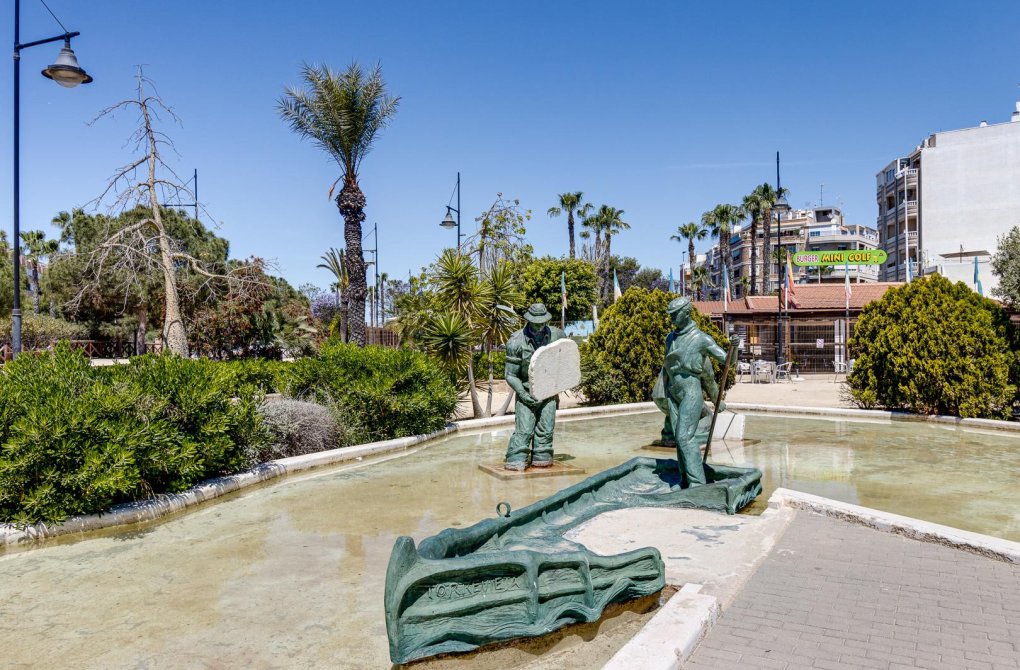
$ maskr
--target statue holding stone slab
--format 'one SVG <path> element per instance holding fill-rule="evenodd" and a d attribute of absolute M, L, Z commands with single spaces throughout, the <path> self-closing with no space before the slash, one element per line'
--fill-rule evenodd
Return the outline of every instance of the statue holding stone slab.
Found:
<path fill-rule="evenodd" d="M 551 315 L 543 304 L 537 303 L 530 306 L 524 314 L 526 327 L 512 334 L 507 344 L 505 376 L 507 383 L 517 396 L 515 407 L 515 430 L 508 444 L 504 465 L 505 470 L 523 471 L 530 467 L 543 468 L 553 465 L 553 434 L 559 392 L 572 388 L 580 382 L 579 354 L 576 344 L 565 336 L 563 330 L 549 325 Z"/>
<path fill-rule="evenodd" d="M 689 298 L 677 298 L 670 302 L 666 309 L 675 328 L 667 337 L 664 363 L 653 393 L 653 399 L 666 416 L 661 443 L 675 441 L 682 484 L 684 488 L 706 485 L 706 474 L 701 455 L 700 442 L 695 438 L 705 409 L 705 393 L 713 400 L 720 396 L 711 361 L 711 357 L 724 364 L 728 354 L 708 335 L 698 328 L 691 314 L 693 307 Z"/>

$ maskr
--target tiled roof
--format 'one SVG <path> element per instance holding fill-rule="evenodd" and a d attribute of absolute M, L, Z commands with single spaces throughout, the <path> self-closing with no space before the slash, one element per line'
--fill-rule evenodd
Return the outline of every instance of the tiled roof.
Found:
<path fill-rule="evenodd" d="M 790 294 L 788 310 L 792 312 L 809 311 L 844 310 L 846 306 L 845 287 L 843 283 L 825 283 L 821 284 L 798 284 Z M 851 295 L 849 303 L 850 310 L 859 311 L 870 302 L 880 299 L 889 288 L 903 285 L 896 282 L 869 282 L 867 283 L 851 283 Z M 777 312 L 779 296 L 749 296 L 729 302 L 727 314 L 742 313 L 770 313 Z M 695 301 L 694 305 L 701 313 L 720 315 L 724 310 L 723 301 Z"/>

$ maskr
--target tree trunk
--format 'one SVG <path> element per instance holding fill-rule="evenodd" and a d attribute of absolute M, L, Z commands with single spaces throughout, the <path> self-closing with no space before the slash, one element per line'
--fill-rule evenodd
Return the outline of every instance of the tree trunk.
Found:
<path fill-rule="evenodd" d="M 492 406 L 494 377 L 494 371 L 492 357 L 491 345 L 486 344 L 485 349 L 488 365 L 488 380 L 487 401 L 486 405 L 485 416 L 492 416 Z"/>
<path fill-rule="evenodd" d="M 611 236 L 607 232 L 604 243 L 605 247 L 604 261 L 605 287 L 605 302 L 612 303 L 614 296 L 614 286 L 610 278 L 611 252 Z"/>
<path fill-rule="evenodd" d="M 138 323 L 135 336 L 136 345 L 135 348 L 136 355 L 144 355 L 146 351 L 147 323 L 147 305 L 144 303 L 137 308 L 136 312 Z"/>
<path fill-rule="evenodd" d="M 497 416 L 502 416 L 506 415 L 513 400 L 515 396 L 515 392 L 511 389 L 508 395 L 503 404 L 496 415 Z"/>
<path fill-rule="evenodd" d="M 50 299 L 49 302 L 49 314 L 51 318 L 57 318 L 57 311 L 56 304 L 54 300 Z"/>
<path fill-rule="evenodd" d="M 33 310 L 35 315 L 40 315 L 40 280 L 38 266 L 38 262 L 36 261 L 31 263 L 30 280 L 30 290 L 32 294 L 33 304 Z"/>
<path fill-rule="evenodd" d="M 342 342 L 347 343 L 350 341 L 349 322 L 349 301 L 345 293 L 341 303 L 340 323 L 341 339 Z"/>
<path fill-rule="evenodd" d="M 695 252 L 694 237 L 688 239 L 689 246 L 688 251 L 688 264 L 691 270 L 691 279 L 693 283 L 694 256 Z M 687 288 L 686 279 L 682 277 L 682 281 L 684 285 L 685 292 Z M 680 270 L 683 274 L 683 269 Z M 694 293 L 692 289 L 692 295 Z"/>
<path fill-rule="evenodd" d="M 348 175 L 343 187 L 335 200 L 344 222 L 344 233 L 346 248 L 346 259 L 348 266 L 349 283 L 345 293 L 348 305 L 348 324 L 350 335 L 350 341 L 364 347 L 366 339 L 365 303 L 367 289 L 365 264 L 362 247 L 362 224 L 365 219 L 364 211 L 366 200 L 353 175 Z"/>
<path fill-rule="evenodd" d="M 757 295 L 757 234 L 759 221 L 757 216 L 752 215 L 750 237 L 751 235 L 751 249 L 750 260 L 751 264 L 750 287 L 750 291 L 751 295 Z"/>
<path fill-rule="evenodd" d="M 472 406 L 473 418 L 484 418 L 482 411 L 482 407 L 479 399 L 475 382 L 473 367 L 473 350 L 469 355 L 467 367 L 467 379 Z"/>
<path fill-rule="evenodd" d="M 575 260 L 575 234 L 573 210 L 569 209 L 567 213 L 567 218 L 569 241 L 569 256 L 571 260 Z"/>

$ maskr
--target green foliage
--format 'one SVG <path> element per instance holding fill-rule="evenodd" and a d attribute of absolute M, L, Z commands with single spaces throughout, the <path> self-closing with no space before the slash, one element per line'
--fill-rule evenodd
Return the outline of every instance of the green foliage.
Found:
<path fill-rule="evenodd" d="M 664 358 L 665 339 L 672 327 L 665 307 L 674 296 L 661 291 L 648 291 L 633 286 L 602 314 L 598 328 L 581 348 L 582 360 L 582 378 L 581 387 L 589 401 L 595 405 L 610 402 L 640 402 L 649 400 L 655 380 L 661 369 Z M 695 309 L 692 313 L 699 328 L 713 337 L 723 350 L 728 350 L 729 344 L 722 332 Z M 731 386 L 736 376 L 732 369 L 726 386 Z M 716 364 L 717 375 L 720 367 Z"/>
<path fill-rule="evenodd" d="M 558 259 L 547 256 L 532 260 L 523 267 L 520 273 L 520 287 L 524 294 L 524 305 L 541 302 L 555 315 L 554 322 L 558 322 L 559 308 L 561 301 L 561 277 L 565 272 L 565 282 L 568 302 L 566 316 L 568 322 L 592 318 L 592 304 L 596 301 L 597 279 L 594 266 L 589 262 L 578 259 Z"/>
<path fill-rule="evenodd" d="M 489 362 L 490 355 L 493 367 L 493 379 L 505 379 L 505 360 L 506 356 L 504 350 L 494 350 L 487 355 L 484 351 L 477 351 L 474 355 L 474 369 L 478 378 L 484 380 L 488 380 Z"/>
<path fill-rule="evenodd" d="M 1020 227 L 1015 226 L 1007 233 L 999 237 L 997 241 L 997 250 L 991 259 L 992 269 L 999 279 L 998 286 L 993 289 L 993 294 L 1015 308 L 1020 305 Z"/>
<path fill-rule="evenodd" d="M 882 299 L 866 306 L 856 326 L 850 345 L 855 362 L 848 381 L 853 399 L 863 407 L 880 406 L 926 414 L 954 415 L 964 417 L 1008 418 L 1016 392 L 1016 354 L 1010 349 L 1015 343 L 1016 335 L 1005 313 L 995 303 L 976 294 L 961 282 L 953 284 L 940 275 L 933 275 L 887 291 Z"/>
<path fill-rule="evenodd" d="M 229 379 L 227 386 L 228 392 L 232 395 L 238 395 L 244 387 L 249 386 L 261 394 L 279 393 L 283 383 L 289 363 L 279 361 L 255 358 L 247 358 L 226 362 L 223 367 Z"/>
<path fill-rule="evenodd" d="M 357 437 L 361 440 L 380 440 L 431 432 L 442 428 L 457 403 L 457 390 L 441 367 L 425 354 L 408 349 L 395 350 L 372 346 L 362 348 L 334 341 L 323 344 L 318 358 L 299 359 L 286 368 L 284 390 L 291 397 L 315 401 L 332 407 L 344 417 L 357 417 L 362 424 L 363 434 Z"/>
<path fill-rule="evenodd" d="M 84 326 L 42 314 L 36 315 L 30 312 L 22 314 L 22 345 L 25 350 L 44 349 L 54 345 L 60 340 L 82 339 L 87 336 L 87 330 Z M 10 315 L 0 316 L 0 343 L 9 343 L 12 325 Z"/>
<path fill-rule="evenodd" d="M 253 455 L 267 440 L 256 410 L 258 395 L 250 388 L 233 399 L 227 391 L 230 375 L 214 362 L 150 356 L 140 357 L 114 371 L 95 369 L 83 355 L 62 344 L 52 353 L 19 357 L 0 371 L 0 487 L 0 520 L 18 523 L 57 522 L 71 515 L 101 511 L 116 503 L 166 491 L 180 491 L 207 477 L 230 473 L 252 464 Z"/>

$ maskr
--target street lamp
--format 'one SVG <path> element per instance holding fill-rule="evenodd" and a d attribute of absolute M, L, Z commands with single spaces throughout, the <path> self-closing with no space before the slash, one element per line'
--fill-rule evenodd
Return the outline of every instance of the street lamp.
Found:
<path fill-rule="evenodd" d="M 457 231 L 457 245 L 458 253 L 460 250 L 462 236 L 460 224 L 460 174 L 458 171 L 456 185 L 457 207 L 455 208 L 449 205 L 446 206 L 447 211 L 445 217 L 439 225 L 447 230 L 456 227 Z M 453 219 L 452 212 L 457 214 L 456 220 Z"/>
<path fill-rule="evenodd" d="M 52 37 L 20 44 L 20 0 L 15 0 L 14 41 L 14 73 L 13 86 L 14 92 L 13 103 L 14 107 L 13 182 L 13 242 L 14 299 L 12 313 L 12 355 L 17 356 L 21 351 L 20 256 L 20 67 L 21 51 L 27 48 L 63 40 L 64 44 L 58 55 L 55 63 L 42 70 L 42 75 L 54 81 L 64 88 L 72 88 L 80 84 L 92 83 L 93 79 L 78 63 L 70 44 L 71 39 L 81 34 L 77 32 L 68 32 Z"/>
<path fill-rule="evenodd" d="M 773 211 L 776 215 L 776 250 L 778 258 L 782 258 L 778 253 L 781 248 L 781 224 L 782 214 L 791 210 L 784 196 L 780 185 L 779 158 L 779 152 L 777 152 L 777 184 L 776 188 L 777 200 L 773 207 Z M 777 338 L 776 361 L 777 368 L 785 362 L 783 350 L 783 299 L 777 299 Z M 782 275 L 783 269 L 780 261 L 778 274 L 780 279 L 779 283 L 782 287 Z M 786 291 L 791 290 L 788 285 Z"/>

